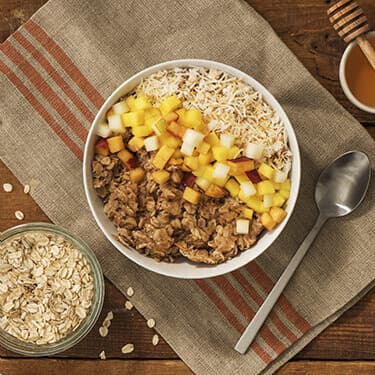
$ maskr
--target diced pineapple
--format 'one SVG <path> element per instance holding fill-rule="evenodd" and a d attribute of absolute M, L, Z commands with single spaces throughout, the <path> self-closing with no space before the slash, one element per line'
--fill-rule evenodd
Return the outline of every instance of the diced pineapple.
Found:
<path fill-rule="evenodd" d="M 130 110 L 131 111 L 135 111 L 134 100 L 135 102 L 135 96 L 132 95 L 128 97 L 125 100 L 126 104 L 129 106 Z"/>
<path fill-rule="evenodd" d="M 125 164 L 132 158 L 133 158 L 133 154 L 127 150 L 126 149 L 119 151 L 117 155 L 120 160 Z"/>
<path fill-rule="evenodd" d="M 133 182 L 137 183 L 141 181 L 144 177 L 145 175 L 145 171 L 143 168 L 137 167 L 139 168 L 132 169 L 130 172 L 130 180 Z"/>
<path fill-rule="evenodd" d="M 214 146 L 218 144 L 219 143 L 219 139 L 217 135 L 214 133 L 213 132 L 209 133 L 205 138 L 205 141 L 212 146 Z"/>
<path fill-rule="evenodd" d="M 236 222 L 236 233 L 239 234 L 248 234 L 249 230 L 250 221 L 247 219 L 237 219 Z"/>
<path fill-rule="evenodd" d="M 282 184 L 281 182 L 280 189 L 281 190 L 285 190 L 290 192 L 291 188 L 291 183 L 290 179 L 285 180 Z"/>
<path fill-rule="evenodd" d="M 198 163 L 199 164 L 197 169 L 196 169 L 192 171 L 193 175 L 198 176 L 202 176 L 205 171 L 206 166 L 205 165 L 201 165 Z"/>
<path fill-rule="evenodd" d="M 244 217 L 251 220 L 253 216 L 253 212 L 254 212 L 252 209 L 248 208 L 244 208 L 243 213 Z"/>
<path fill-rule="evenodd" d="M 174 121 L 173 121 L 167 125 L 167 131 L 176 137 L 180 138 L 181 139 L 183 138 L 187 130 L 186 127 Z"/>
<path fill-rule="evenodd" d="M 136 152 L 140 150 L 144 145 L 144 139 L 142 138 L 137 137 L 133 137 L 129 140 L 128 145 L 128 147 L 131 151 Z"/>
<path fill-rule="evenodd" d="M 193 171 L 198 169 L 199 168 L 199 164 L 198 157 L 186 156 L 185 156 L 184 160 L 184 164 Z"/>
<path fill-rule="evenodd" d="M 281 183 L 278 183 L 273 181 L 273 183 L 275 190 L 280 190 L 281 188 Z"/>
<path fill-rule="evenodd" d="M 264 180 L 266 181 L 262 181 L 257 184 L 257 191 L 259 195 L 271 194 L 275 193 L 275 189 L 274 186 L 272 182 L 268 180 Z"/>
<path fill-rule="evenodd" d="M 273 206 L 273 194 L 265 194 L 263 197 L 263 201 L 264 207 L 269 208 Z"/>
<path fill-rule="evenodd" d="M 157 168 L 159 169 L 163 169 L 166 164 L 173 154 L 175 150 L 175 149 L 170 147 L 166 145 L 163 145 L 156 154 L 152 161 L 153 165 Z"/>
<path fill-rule="evenodd" d="M 203 175 L 202 173 L 202 177 L 208 179 L 206 180 L 212 181 L 213 179 L 213 175 L 214 167 L 211 165 L 207 165 L 209 166 L 206 166 Z"/>
<path fill-rule="evenodd" d="M 162 119 L 160 111 L 156 108 L 149 108 L 144 111 L 144 125 L 151 127 L 152 127 L 156 124 Z"/>
<path fill-rule="evenodd" d="M 210 151 L 206 154 L 199 154 L 198 158 L 201 165 L 207 165 L 211 163 L 211 162 L 215 160 L 211 151 Z"/>
<path fill-rule="evenodd" d="M 168 163 L 169 165 L 178 166 L 182 166 L 184 164 L 184 160 L 181 158 L 177 158 L 171 157 L 173 158 L 169 159 Z"/>
<path fill-rule="evenodd" d="M 203 142 L 197 147 L 197 151 L 202 154 L 207 154 L 209 151 L 211 147 L 209 143 L 205 142 Z"/>
<path fill-rule="evenodd" d="M 255 211 L 255 212 L 259 213 L 268 212 L 269 210 L 269 208 L 265 208 L 262 201 L 258 198 L 260 197 L 252 196 L 248 198 L 247 198 L 245 203 L 246 203 L 247 206 Z"/>
<path fill-rule="evenodd" d="M 228 149 L 225 147 L 220 145 L 216 145 L 212 147 L 212 151 L 214 159 L 218 161 L 223 161 L 228 159 Z"/>
<path fill-rule="evenodd" d="M 166 145 L 172 148 L 176 149 L 181 143 L 181 141 L 177 138 L 173 136 L 167 132 L 164 133 L 163 132 L 159 138 L 159 140 L 162 145 Z"/>
<path fill-rule="evenodd" d="M 196 185 L 200 187 L 202 190 L 206 191 L 208 188 L 210 184 L 210 181 L 202 177 L 197 177 L 195 181 Z"/>
<path fill-rule="evenodd" d="M 202 122 L 202 114 L 199 110 L 195 109 L 190 109 L 185 112 L 179 117 L 179 122 L 185 126 L 191 128 L 196 128 L 200 126 Z"/>
<path fill-rule="evenodd" d="M 246 182 L 250 181 L 247 175 L 245 174 L 241 174 L 233 177 L 235 177 L 235 178 L 240 184 Z"/>
<path fill-rule="evenodd" d="M 119 134 L 125 133 L 125 128 L 122 122 L 121 116 L 117 114 L 114 114 L 108 117 L 108 126 L 112 133 Z"/>
<path fill-rule="evenodd" d="M 233 159 L 237 158 L 240 153 L 240 149 L 236 146 L 232 146 L 228 151 L 228 159 Z"/>
<path fill-rule="evenodd" d="M 155 182 L 161 185 L 167 182 L 170 176 L 170 173 L 164 170 L 159 170 L 152 173 L 152 176 Z"/>
<path fill-rule="evenodd" d="M 121 115 L 122 121 L 124 126 L 129 127 L 136 127 L 144 124 L 144 111 L 139 111 L 137 112 L 130 112 L 124 113 Z"/>
<path fill-rule="evenodd" d="M 160 105 L 160 110 L 163 116 L 170 112 L 174 111 L 180 107 L 182 103 L 181 102 L 177 97 L 173 95 L 165 99 Z"/>
<path fill-rule="evenodd" d="M 185 112 L 186 114 L 186 109 L 184 108 L 180 108 L 175 111 L 179 117 L 179 118 L 184 115 Z"/>
<path fill-rule="evenodd" d="M 141 125 L 143 126 L 137 126 L 132 128 L 132 132 L 135 137 L 146 137 L 153 134 L 153 129 L 145 125 Z"/>
<path fill-rule="evenodd" d="M 193 204 L 198 204 L 199 201 L 201 196 L 201 193 L 187 186 L 184 191 L 183 195 L 183 199 L 184 199 Z"/>
<path fill-rule="evenodd" d="M 194 126 L 194 129 L 204 134 L 205 135 L 207 135 L 209 132 L 205 123 L 203 121 L 198 125 Z"/>
<path fill-rule="evenodd" d="M 107 138 L 107 140 L 110 152 L 112 153 L 116 153 L 124 149 L 125 147 L 123 141 L 123 139 L 121 135 L 120 135 L 109 138 Z"/>
<path fill-rule="evenodd" d="M 225 185 L 225 187 L 229 192 L 232 197 L 236 197 L 239 194 L 240 190 L 240 186 L 237 181 L 236 181 L 232 178 L 230 178 Z"/>
<path fill-rule="evenodd" d="M 144 139 L 144 143 L 146 151 L 149 152 L 157 150 L 159 147 L 159 141 L 157 136 L 151 136 Z"/>
<path fill-rule="evenodd" d="M 225 190 L 222 188 L 214 184 L 210 184 L 206 191 L 205 192 L 206 195 L 215 198 L 221 198 L 225 196 L 226 194 Z"/>
<path fill-rule="evenodd" d="M 113 105 L 112 108 L 115 114 L 116 114 L 120 115 L 124 113 L 129 112 L 130 109 L 128 105 L 125 100 L 123 100 Z"/>
<path fill-rule="evenodd" d="M 163 119 L 161 119 L 151 125 L 151 127 L 155 133 L 155 134 L 159 136 L 164 133 L 166 132 L 167 128 L 167 122 Z"/>
<path fill-rule="evenodd" d="M 212 182 L 221 187 L 224 187 L 228 180 L 229 180 L 230 176 L 228 174 L 226 177 L 218 178 L 213 178 Z"/>
<path fill-rule="evenodd" d="M 109 154 L 109 150 L 108 143 L 106 139 L 101 139 L 97 141 L 95 145 L 95 152 L 100 155 L 104 156 L 108 156 Z"/>
<path fill-rule="evenodd" d="M 288 199 L 290 195 L 290 191 L 282 189 L 282 190 L 279 191 L 280 194 L 283 198 Z"/>
<path fill-rule="evenodd" d="M 181 151 L 177 149 L 174 153 L 173 156 L 175 158 L 182 158 L 184 156 Z M 173 146 L 172 148 L 174 148 Z"/>
<path fill-rule="evenodd" d="M 258 170 L 259 174 L 266 178 L 270 180 L 272 180 L 274 175 L 275 171 L 272 167 L 264 163 L 263 163 L 259 166 Z"/>
<path fill-rule="evenodd" d="M 133 103 L 133 107 L 135 111 L 141 111 L 148 108 L 151 108 L 152 106 L 150 102 L 147 97 L 146 97 L 142 95 L 137 97 L 136 97 Z"/>
<path fill-rule="evenodd" d="M 272 207 L 270 210 L 270 214 L 272 218 L 277 224 L 281 223 L 282 220 L 287 216 L 287 212 L 283 209 L 278 207 Z"/>
<path fill-rule="evenodd" d="M 276 223 L 272 217 L 268 212 L 266 212 L 262 214 L 260 219 L 263 226 L 269 231 L 270 231 L 275 227 Z"/>
<path fill-rule="evenodd" d="M 272 206 L 281 207 L 282 207 L 285 202 L 286 199 L 279 193 L 275 193 L 274 195 L 273 193 L 273 202 Z"/>

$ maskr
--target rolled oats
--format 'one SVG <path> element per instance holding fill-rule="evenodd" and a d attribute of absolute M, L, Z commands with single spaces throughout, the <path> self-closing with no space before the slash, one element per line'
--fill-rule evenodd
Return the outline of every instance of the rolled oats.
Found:
<path fill-rule="evenodd" d="M 3 190 L 8 193 L 12 192 L 13 190 L 13 185 L 9 183 L 4 183 L 3 186 Z"/>
<path fill-rule="evenodd" d="M 147 326 L 150 328 L 156 327 L 155 326 L 156 323 L 154 319 L 148 319 L 147 322 Z"/>
<path fill-rule="evenodd" d="M 159 336 L 156 334 L 155 334 L 152 339 L 152 343 L 154 346 L 158 345 L 159 341 Z"/>
<path fill-rule="evenodd" d="M 122 353 L 126 354 L 130 353 L 134 351 L 134 345 L 130 343 L 126 344 L 126 345 L 122 347 L 121 352 L 122 350 Z"/>
<path fill-rule="evenodd" d="M 27 183 L 24 187 L 24 194 L 28 194 L 30 191 L 30 185 L 28 184 Z"/>
<path fill-rule="evenodd" d="M 15 216 L 19 221 L 20 219 L 20 221 L 24 219 L 24 213 L 22 211 L 18 210 L 16 211 L 15 212 Z"/>
<path fill-rule="evenodd" d="M 104 350 L 100 352 L 99 357 L 101 360 L 105 360 L 106 359 L 106 355 Z"/>
<path fill-rule="evenodd" d="M 127 310 L 131 310 L 133 308 L 133 304 L 129 301 L 126 301 L 125 303 L 125 307 Z"/>
<path fill-rule="evenodd" d="M 132 287 L 130 287 L 126 290 L 128 291 L 126 292 L 129 297 L 132 297 L 134 295 L 134 291 Z"/>
<path fill-rule="evenodd" d="M 109 332 L 107 327 L 103 326 L 102 325 L 99 329 L 99 333 L 101 337 L 105 337 L 108 335 L 108 331 Z"/>

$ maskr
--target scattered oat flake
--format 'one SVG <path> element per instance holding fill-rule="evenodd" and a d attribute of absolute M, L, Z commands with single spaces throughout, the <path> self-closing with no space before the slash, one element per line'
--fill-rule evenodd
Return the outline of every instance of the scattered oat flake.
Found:
<path fill-rule="evenodd" d="M 109 328 L 111 324 L 111 320 L 107 319 L 105 319 L 102 324 L 103 327 Z"/>
<path fill-rule="evenodd" d="M 30 192 L 30 185 L 28 184 L 27 183 L 24 187 L 24 193 L 27 194 Z"/>
<path fill-rule="evenodd" d="M 108 328 L 104 326 L 102 326 L 99 328 L 99 332 L 100 336 L 105 337 L 108 335 Z"/>
<path fill-rule="evenodd" d="M 156 324 L 154 319 L 151 319 L 147 320 L 147 325 L 149 328 L 153 328 L 155 325 Z"/>
<path fill-rule="evenodd" d="M 9 183 L 4 183 L 3 186 L 3 190 L 8 193 L 12 192 L 13 190 L 13 185 Z"/>
<path fill-rule="evenodd" d="M 99 358 L 103 360 L 107 359 L 106 358 L 106 356 L 105 351 L 101 351 L 99 355 Z"/>
<path fill-rule="evenodd" d="M 152 343 L 154 346 L 158 345 L 159 341 L 159 336 L 156 334 L 155 334 L 152 339 Z"/>
<path fill-rule="evenodd" d="M 134 295 L 134 291 L 132 287 L 129 287 L 127 290 L 127 295 L 130 297 Z"/>
<path fill-rule="evenodd" d="M 126 301 L 125 303 L 125 307 L 127 310 L 131 310 L 134 306 L 133 305 L 130 301 Z"/>
<path fill-rule="evenodd" d="M 114 316 L 112 311 L 111 311 L 109 312 L 108 312 L 106 317 L 105 320 L 112 320 Z"/>
<path fill-rule="evenodd" d="M 122 350 L 122 353 L 126 354 L 130 353 L 134 351 L 134 345 L 130 343 L 122 347 L 121 352 Z"/>
<path fill-rule="evenodd" d="M 23 220 L 24 218 L 24 213 L 21 211 L 17 210 L 15 213 L 15 217 L 19 220 Z"/>

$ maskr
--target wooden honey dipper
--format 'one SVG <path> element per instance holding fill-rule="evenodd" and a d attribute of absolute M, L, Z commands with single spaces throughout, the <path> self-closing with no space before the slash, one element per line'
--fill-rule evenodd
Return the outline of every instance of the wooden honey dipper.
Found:
<path fill-rule="evenodd" d="M 375 70 L 375 50 L 367 39 L 365 34 L 370 30 L 367 18 L 362 9 L 355 0 L 340 0 L 329 8 L 327 12 L 330 21 L 339 35 L 346 43 L 350 43 L 351 41 L 356 40 L 359 46 L 374 70 Z"/>

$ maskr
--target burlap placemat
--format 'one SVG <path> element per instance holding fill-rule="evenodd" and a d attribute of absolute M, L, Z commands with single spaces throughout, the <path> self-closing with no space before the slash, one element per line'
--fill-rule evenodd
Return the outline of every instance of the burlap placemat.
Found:
<path fill-rule="evenodd" d="M 348 217 L 328 222 L 247 354 L 242 356 L 233 350 L 233 346 L 312 225 L 317 213 L 313 200 L 314 182 L 320 170 L 334 157 L 352 148 L 366 151 L 375 161 L 374 143 L 364 129 L 311 76 L 279 39 L 265 20 L 243 1 L 214 1 L 200 0 L 137 2 L 88 0 L 84 1 L 52 0 L 1 46 L 0 60 L 1 158 L 22 182 L 39 181 L 39 186 L 32 191 L 33 197 L 52 220 L 79 235 L 94 249 L 108 278 L 123 292 L 131 285 L 136 291 L 132 299 L 139 311 L 146 317 L 155 317 L 157 329 L 185 362 L 198 374 L 247 374 L 272 371 L 279 367 L 350 306 L 374 284 L 375 272 L 374 229 L 375 224 L 374 199 L 374 184 L 370 189 L 367 199 L 357 211 Z M 83 194 L 81 172 L 82 150 L 90 123 L 103 101 L 121 82 L 144 67 L 163 61 L 189 57 L 212 59 L 232 65 L 254 76 L 274 94 L 286 111 L 296 130 L 303 158 L 303 176 L 300 196 L 294 213 L 285 231 L 271 248 L 255 262 L 232 274 L 207 280 L 191 281 L 169 279 L 144 270 L 134 265 L 107 243 L 92 219 Z"/>

